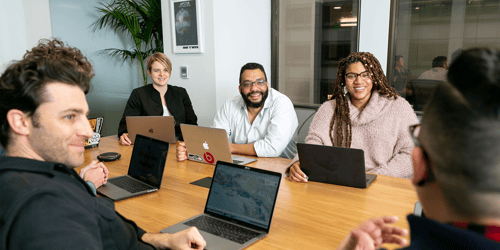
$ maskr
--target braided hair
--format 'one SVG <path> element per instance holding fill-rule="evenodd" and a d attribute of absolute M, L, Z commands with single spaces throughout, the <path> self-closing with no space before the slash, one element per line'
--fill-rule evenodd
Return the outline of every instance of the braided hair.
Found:
<path fill-rule="evenodd" d="M 399 96 L 394 88 L 389 85 L 378 60 L 370 53 L 366 52 L 357 52 L 351 54 L 340 62 L 333 92 L 332 99 L 336 99 L 336 103 L 333 117 L 330 124 L 330 138 L 333 146 L 350 148 L 352 140 L 352 127 L 348 101 L 349 95 L 344 94 L 345 80 L 345 73 L 348 66 L 353 63 L 361 62 L 365 68 L 370 74 L 373 86 L 372 91 L 376 88 L 381 96 L 393 97 L 395 100 Z M 335 132 L 336 137 L 336 141 L 334 141 L 333 133 Z M 334 132 L 334 127 L 336 124 L 336 129 Z"/>

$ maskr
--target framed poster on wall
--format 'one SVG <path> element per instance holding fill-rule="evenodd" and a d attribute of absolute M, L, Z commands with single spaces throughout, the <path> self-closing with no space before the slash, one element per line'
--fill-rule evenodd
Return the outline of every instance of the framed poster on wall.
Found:
<path fill-rule="evenodd" d="M 203 51 L 202 35 L 201 12 L 200 0 L 170 0 L 171 23 L 172 39 L 173 53 L 202 53 Z"/>

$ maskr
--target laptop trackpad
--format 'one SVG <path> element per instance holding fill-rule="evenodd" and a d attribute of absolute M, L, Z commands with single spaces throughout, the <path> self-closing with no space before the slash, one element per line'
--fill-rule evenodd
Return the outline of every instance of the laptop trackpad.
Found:
<path fill-rule="evenodd" d="M 121 197 L 125 195 L 129 195 L 131 193 L 127 191 L 112 184 L 108 182 L 104 185 L 100 186 L 97 190 L 98 192 L 111 198 Z"/>
<path fill-rule="evenodd" d="M 237 243 L 229 241 L 230 240 L 223 239 L 219 237 L 214 235 L 200 230 L 200 233 L 205 240 L 207 244 L 205 248 L 205 249 L 209 250 L 214 249 L 241 249 L 241 245 Z"/>
<path fill-rule="evenodd" d="M 207 250 L 216 249 L 241 249 L 241 245 L 219 237 L 201 230 L 199 230 L 200 233 L 206 242 L 207 244 L 205 248 L 203 248 Z M 181 222 L 173 226 L 161 230 L 161 233 L 168 233 L 172 234 L 186 229 L 190 227 L 183 224 L 185 222 Z"/>

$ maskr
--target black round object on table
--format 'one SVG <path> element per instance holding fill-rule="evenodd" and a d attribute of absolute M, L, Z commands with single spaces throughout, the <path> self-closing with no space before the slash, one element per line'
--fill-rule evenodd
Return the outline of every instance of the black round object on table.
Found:
<path fill-rule="evenodd" d="M 103 153 L 97 156 L 97 159 L 101 161 L 113 161 L 119 159 L 121 156 L 121 154 L 114 152 L 105 152 L 107 153 Z"/>

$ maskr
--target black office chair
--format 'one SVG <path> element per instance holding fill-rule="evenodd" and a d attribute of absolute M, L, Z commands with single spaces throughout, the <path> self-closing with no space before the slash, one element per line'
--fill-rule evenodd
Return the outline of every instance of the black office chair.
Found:
<path fill-rule="evenodd" d="M 415 111 L 422 111 L 434 88 L 438 83 L 442 83 L 444 81 L 425 79 L 411 79 L 406 86 L 406 98 L 410 103 Z"/>

